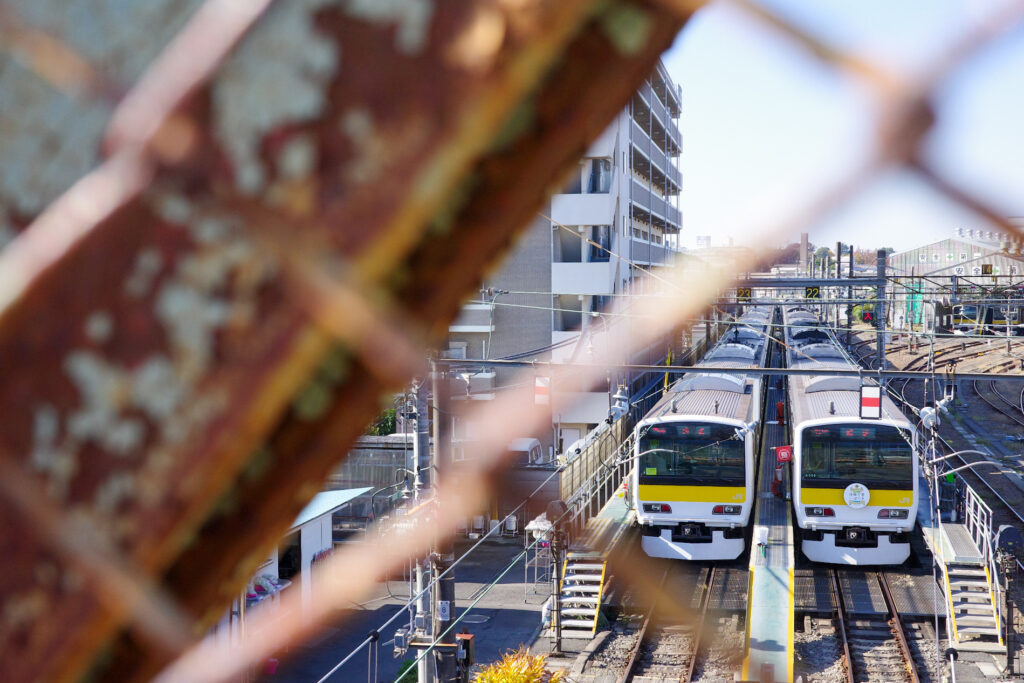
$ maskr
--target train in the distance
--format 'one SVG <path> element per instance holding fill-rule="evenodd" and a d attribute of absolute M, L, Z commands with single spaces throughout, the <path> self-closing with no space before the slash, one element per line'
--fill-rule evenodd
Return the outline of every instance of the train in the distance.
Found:
<path fill-rule="evenodd" d="M 792 493 L 799 542 L 805 556 L 812 561 L 848 565 L 887 565 L 903 563 L 910 555 L 910 535 L 915 526 L 918 501 L 918 432 L 882 390 L 880 419 L 861 418 L 861 377 L 845 375 L 790 375 L 788 382 L 791 436 L 794 447 Z M 820 323 L 817 314 L 793 305 L 783 310 L 784 335 L 789 368 L 855 369 L 859 368 L 837 341 L 832 331 Z"/>
<path fill-rule="evenodd" d="M 688 373 L 674 383 L 634 430 L 634 466 L 630 483 L 631 497 L 638 523 L 642 526 L 641 545 L 646 554 L 654 557 L 690 560 L 721 560 L 737 558 L 745 549 L 748 524 L 755 500 L 755 475 L 760 442 L 763 399 L 761 375 L 715 373 L 715 368 L 748 368 L 755 370 L 763 366 L 768 352 L 774 307 L 752 307 L 730 326 L 698 365 L 703 371 Z"/>

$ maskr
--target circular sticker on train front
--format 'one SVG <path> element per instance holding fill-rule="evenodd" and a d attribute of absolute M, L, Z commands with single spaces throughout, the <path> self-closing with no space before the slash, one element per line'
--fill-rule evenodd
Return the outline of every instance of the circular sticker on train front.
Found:
<path fill-rule="evenodd" d="M 868 489 L 865 485 L 858 483 L 852 483 L 844 489 L 843 496 L 847 505 L 853 508 L 862 508 L 867 505 L 870 497 L 870 493 Z"/>

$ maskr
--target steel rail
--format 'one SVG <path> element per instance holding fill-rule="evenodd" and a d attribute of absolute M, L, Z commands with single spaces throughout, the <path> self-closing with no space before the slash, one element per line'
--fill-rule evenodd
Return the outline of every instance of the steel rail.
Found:
<path fill-rule="evenodd" d="M 883 572 L 879 571 L 876 576 L 883 593 L 886 603 L 891 615 L 889 621 L 898 642 L 910 675 L 910 683 L 920 683 L 915 664 L 898 611 L 887 581 Z"/>
<path fill-rule="evenodd" d="M 640 659 L 640 654 L 647 637 L 647 633 L 650 628 L 657 605 L 658 604 L 652 602 L 646 613 L 640 630 L 638 633 L 637 641 L 631 653 L 625 669 L 618 683 L 627 683 L 632 679 Z M 659 589 L 665 585 L 669 572 L 669 568 L 667 565 L 659 582 Z"/>
<path fill-rule="evenodd" d="M 1013 421 L 1019 425 L 1024 427 L 1024 419 L 1007 409 L 1006 405 L 1015 410 L 1018 408 L 1012 402 L 1008 400 L 999 392 L 994 380 L 983 381 L 979 380 L 974 380 L 972 384 L 976 394 L 981 400 L 995 410 Z M 981 390 L 983 387 L 999 400 L 993 400 L 985 395 Z"/>
<path fill-rule="evenodd" d="M 847 683 L 855 683 L 853 663 L 846 631 L 846 614 L 842 591 L 838 578 L 838 570 L 831 568 L 830 573 L 833 599 L 836 606 L 837 621 L 843 649 L 843 655 L 847 664 L 846 669 L 846 673 Z"/>
<path fill-rule="evenodd" d="M 693 679 L 696 663 L 700 652 L 702 637 L 705 630 L 706 617 L 708 608 L 710 603 L 710 597 L 715 579 L 716 568 L 712 566 L 709 571 L 704 584 L 704 591 L 701 601 L 701 611 L 699 621 L 694 635 L 692 648 L 693 652 L 685 672 L 685 675 L 680 678 L 681 683 L 690 683 Z"/>

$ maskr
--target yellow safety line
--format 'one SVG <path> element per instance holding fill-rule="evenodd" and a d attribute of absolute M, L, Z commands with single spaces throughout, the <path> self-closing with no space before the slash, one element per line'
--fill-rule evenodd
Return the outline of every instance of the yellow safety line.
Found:
<path fill-rule="evenodd" d="M 997 637 L 1000 645 L 1004 645 L 1001 630 L 1001 624 L 996 607 L 995 597 L 993 592 L 991 578 L 988 566 L 985 566 L 986 583 L 988 584 L 993 617 L 996 624 Z"/>
<path fill-rule="evenodd" d="M 599 585 L 599 591 L 597 595 L 597 602 L 595 606 L 595 612 L 592 633 L 595 633 L 598 621 L 599 609 L 600 608 L 603 596 L 603 588 L 607 563 L 603 561 L 602 566 L 601 577 Z"/>
<path fill-rule="evenodd" d="M 945 582 L 947 597 L 947 602 L 949 606 L 949 618 L 951 619 L 953 627 L 953 637 L 956 642 L 959 642 L 955 613 L 952 600 L 951 589 L 948 572 L 948 568 L 945 562 L 943 562 L 943 571 Z"/>
<path fill-rule="evenodd" d="M 750 660 L 750 640 L 752 600 L 751 600 L 754 577 L 755 566 L 754 561 L 752 556 L 751 564 L 748 576 L 748 594 L 745 627 L 745 653 L 742 668 L 742 676 L 743 680 L 750 680 L 748 675 Z"/>
<path fill-rule="evenodd" d="M 561 603 L 561 595 L 563 591 L 564 578 L 567 566 L 569 553 L 566 553 L 566 557 L 563 561 L 563 565 L 558 588 L 559 592 L 559 614 L 553 615 L 553 619 L 557 617 L 559 626 L 559 628 L 562 628 Z"/>
<path fill-rule="evenodd" d="M 790 565 L 789 572 L 788 597 L 789 607 L 789 626 L 788 639 L 787 662 L 787 681 L 792 682 L 794 679 L 794 661 L 795 613 L 795 595 L 794 568 Z"/>

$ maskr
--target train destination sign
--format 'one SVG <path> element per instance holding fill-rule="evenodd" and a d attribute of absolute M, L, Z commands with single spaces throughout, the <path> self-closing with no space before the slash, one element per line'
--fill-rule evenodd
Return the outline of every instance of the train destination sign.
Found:
<path fill-rule="evenodd" d="M 880 419 L 881 415 L 881 386 L 862 386 L 860 396 L 860 417 L 863 419 Z"/>

